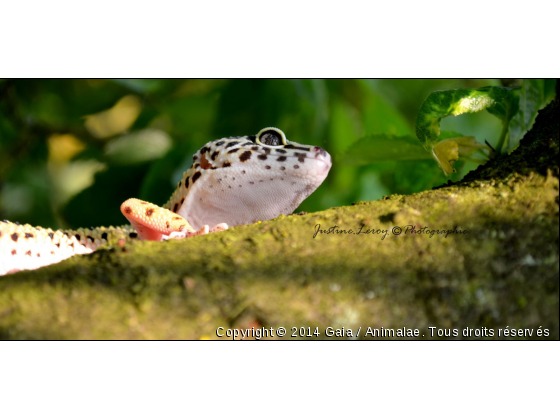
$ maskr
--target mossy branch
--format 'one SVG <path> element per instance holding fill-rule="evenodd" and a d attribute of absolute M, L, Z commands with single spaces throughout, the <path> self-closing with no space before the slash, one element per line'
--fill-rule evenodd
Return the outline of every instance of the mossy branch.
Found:
<path fill-rule="evenodd" d="M 57 265 L 0 278 L 0 339 L 183 339 L 216 338 L 217 327 L 292 327 L 399 328 L 418 328 L 429 339 L 429 327 L 446 328 L 548 328 L 551 338 L 559 339 L 558 229 L 558 101 L 552 102 L 541 114 L 517 151 L 490 161 L 459 183 L 408 196 L 396 195 L 381 200 L 304 215 L 295 215 L 183 241 L 129 244 L 70 259 Z M 394 235 L 391 228 L 410 225 L 435 229 L 460 229 L 468 233 L 430 236 L 422 233 Z M 365 228 L 389 231 L 384 240 L 381 233 L 361 234 L 315 234 L 319 224 L 322 230 L 336 225 L 343 230 Z"/>

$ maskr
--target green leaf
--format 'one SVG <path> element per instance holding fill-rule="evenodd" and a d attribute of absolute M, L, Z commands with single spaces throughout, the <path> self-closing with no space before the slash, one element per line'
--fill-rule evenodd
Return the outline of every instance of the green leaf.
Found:
<path fill-rule="evenodd" d="M 111 164 L 121 166 L 136 165 L 155 160 L 165 155 L 172 145 L 170 137 L 163 131 L 155 129 L 144 129 L 111 140 L 105 147 L 105 152 L 107 159 Z"/>
<path fill-rule="evenodd" d="M 466 113 L 474 113 L 485 109 L 502 120 L 506 128 L 517 109 L 517 99 L 512 93 L 512 88 L 490 86 L 478 89 L 458 89 L 437 91 L 430 94 L 420 108 L 416 121 L 416 134 L 428 152 L 439 140 L 441 119 L 451 115 L 457 116 Z"/>
<path fill-rule="evenodd" d="M 364 165 L 374 163 L 389 161 L 418 160 L 431 159 L 431 155 L 423 148 L 413 136 L 370 135 L 357 141 L 349 147 L 342 159 L 343 163 L 351 165 Z"/>
<path fill-rule="evenodd" d="M 419 144 L 417 139 L 411 135 L 407 136 L 395 136 L 387 134 L 376 134 L 362 138 L 351 145 L 346 151 L 341 160 L 342 164 L 353 165 L 366 165 L 374 163 L 393 161 L 428 160 L 433 157 Z M 462 134 L 452 131 L 441 131 L 440 136 L 440 140 L 455 138 L 463 138 Z"/>
<path fill-rule="evenodd" d="M 519 110 L 519 99 L 514 94 L 512 88 L 490 86 L 477 89 L 460 89 L 437 91 L 429 95 L 419 110 L 416 122 L 416 133 L 425 149 L 431 153 L 434 159 L 446 175 L 455 172 L 453 165 L 455 161 L 459 159 L 459 149 L 458 144 L 467 139 L 456 141 L 449 141 L 445 143 L 440 143 L 440 125 L 441 119 L 451 115 L 457 116 L 466 113 L 474 113 L 485 109 L 502 121 L 503 129 L 496 149 L 499 154 L 503 144 L 507 142 L 509 123 Z M 468 150 L 476 150 L 470 138 Z M 479 148 L 485 148 L 481 144 Z"/>
<path fill-rule="evenodd" d="M 521 139 L 532 126 L 539 110 L 545 107 L 555 96 L 556 79 L 525 79 L 520 90 L 516 91 L 516 94 L 519 98 L 519 111 L 511 121 L 509 128 L 510 129 L 509 142 L 506 148 L 511 151 L 518 145 Z"/>

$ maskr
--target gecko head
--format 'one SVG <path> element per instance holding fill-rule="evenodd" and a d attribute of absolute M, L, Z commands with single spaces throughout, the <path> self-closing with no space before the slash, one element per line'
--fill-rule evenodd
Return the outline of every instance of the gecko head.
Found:
<path fill-rule="evenodd" d="M 288 170 L 293 176 L 307 179 L 311 185 L 316 184 L 316 188 L 324 181 L 332 165 L 332 158 L 325 150 L 317 146 L 310 146 L 294 142 L 287 140 L 285 134 L 280 129 L 273 127 L 268 127 L 261 130 L 255 137 L 255 143 L 264 147 L 262 150 L 265 155 L 277 156 L 272 160 L 281 171 L 286 171 L 282 167 L 286 168 L 285 162 L 293 166 Z M 257 159 L 263 159 L 262 156 Z"/>
<path fill-rule="evenodd" d="M 179 211 L 182 216 L 188 218 L 196 229 L 199 223 L 212 225 L 219 223 L 226 223 L 231 226 L 273 219 L 281 214 L 289 214 L 298 207 L 300 203 L 319 187 L 327 176 L 332 165 L 332 157 L 321 147 L 302 144 L 288 140 L 283 131 L 274 127 L 268 127 L 259 131 L 256 135 L 224 138 L 208 143 L 195 154 L 193 166 L 190 171 L 190 188 L 184 204 Z"/>

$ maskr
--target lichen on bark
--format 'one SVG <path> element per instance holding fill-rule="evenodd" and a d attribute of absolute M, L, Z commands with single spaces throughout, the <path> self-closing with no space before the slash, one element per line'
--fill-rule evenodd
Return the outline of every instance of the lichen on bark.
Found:
<path fill-rule="evenodd" d="M 466 176 L 463 181 L 413 195 L 393 195 L 382 200 L 358 203 L 305 215 L 294 215 L 201 237 L 158 243 L 138 242 L 109 248 L 31 272 L 22 272 L 0 278 L 0 339 L 183 339 L 216 338 L 216 328 L 286 327 L 291 334 L 291 327 L 350 328 L 355 332 L 360 328 L 417 328 L 430 339 L 430 328 L 510 328 L 549 329 L 549 338 L 559 339 L 558 166 L 558 100 L 554 101 L 540 113 L 535 125 L 512 154 L 495 159 Z M 467 232 L 447 235 L 392 234 L 392 227 L 410 225 L 432 229 L 455 229 Z M 381 234 L 319 233 L 314 237 L 318 225 L 324 230 L 336 225 L 342 230 L 377 229 L 389 231 L 383 240 Z"/>

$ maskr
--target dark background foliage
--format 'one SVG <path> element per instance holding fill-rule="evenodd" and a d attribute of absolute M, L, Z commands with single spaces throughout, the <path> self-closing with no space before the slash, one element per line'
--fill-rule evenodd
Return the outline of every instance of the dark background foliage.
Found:
<path fill-rule="evenodd" d="M 417 161 L 392 161 L 367 165 L 357 165 L 343 157 L 346 150 L 360 138 L 370 134 L 413 135 L 416 115 L 424 99 L 434 90 L 462 87 L 474 88 L 502 83 L 498 80 L 224 80 L 0 80 L 0 218 L 53 228 L 124 224 L 125 220 L 118 210 L 120 203 L 131 196 L 161 204 L 167 201 L 181 175 L 192 164 L 192 154 L 208 141 L 225 136 L 256 134 L 262 127 L 275 126 L 282 129 L 290 140 L 323 147 L 333 155 L 334 165 L 325 183 L 301 205 L 299 210 L 314 211 L 362 200 L 373 200 L 392 193 L 412 193 L 445 183 L 446 179 L 433 160 Z M 499 121 L 487 113 L 478 113 L 442 120 L 442 129 L 473 135 L 480 142 L 496 143 L 501 129 Z M 471 163 L 458 162 L 456 180 L 476 166 Z"/>

